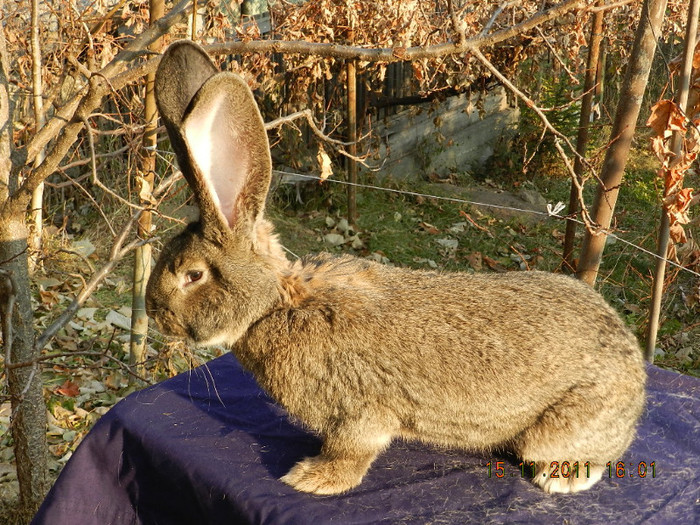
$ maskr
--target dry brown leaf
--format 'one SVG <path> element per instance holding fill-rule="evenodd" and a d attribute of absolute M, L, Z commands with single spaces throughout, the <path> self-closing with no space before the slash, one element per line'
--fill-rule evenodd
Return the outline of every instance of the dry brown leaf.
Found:
<path fill-rule="evenodd" d="M 687 242 L 687 237 L 685 232 L 681 224 L 677 223 L 671 225 L 669 232 L 671 238 L 675 244 L 683 244 Z M 675 249 L 673 256 L 668 256 L 668 258 L 674 260 L 675 258 Z"/>
<path fill-rule="evenodd" d="M 39 295 L 41 303 L 44 306 L 50 308 L 58 304 L 62 300 L 62 295 L 57 292 L 53 290 L 39 290 Z"/>
<path fill-rule="evenodd" d="M 675 131 L 683 133 L 687 132 L 686 119 L 678 106 L 674 101 L 666 99 L 658 102 L 652 107 L 651 114 L 645 125 L 653 129 L 657 136 L 668 137 Z"/>
<path fill-rule="evenodd" d="M 665 195 L 672 196 L 682 184 L 684 176 L 684 171 L 677 169 L 661 169 L 659 175 L 664 179 L 665 187 Z"/>
<path fill-rule="evenodd" d="M 507 272 L 506 268 L 497 261 L 483 254 L 482 258 L 484 263 L 492 270 L 500 273 Z"/>
<path fill-rule="evenodd" d="M 76 383 L 69 380 L 66 380 L 61 386 L 56 388 L 55 393 L 60 394 L 67 397 L 77 397 L 80 393 L 78 385 Z"/>
<path fill-rule="evenodd" d="M 679 223 L 680 224 L 688 224 L 690 220 L 688 213 L 689 208 L 693 198 L 693 188 L 684 188 L 665 198 L 665 203 L 671 220 L 671 224 Z"/>
<path fill-rule="evenodd" d="M 483 267 L 483 255 L 479 252 L 474 252 L 466 256 L 466 258 L 472 268 L 476 271 L 482 271 Z"/>
<path fill-rule="evenodd" d="M 320 172 L 320 176 L 321 180 L 325 180 L 333 174 L 332 167 L 332 163 L 330 158 L 321 144 L 319 144 L 318 152 L 317 156 L 317 160 L 319 164 Z"/>
<path fill-rule="evenodd" d="M 653 151 L 664 166 L 667 164 L 668 160 L 672 154 L 672 151 L 668 148 L 667 144 L 667 140 L 662 136 L 659 135 L 652 138 L 651 145 Z"/>
<path fill-rule="evenodd" d="M 420 222 L 419 224 L 420 228 L 427 232 L 427 233 L 435 235 L 440 233 L 440 231 L 438 228 L 431 224 L 426 222 Z"/>

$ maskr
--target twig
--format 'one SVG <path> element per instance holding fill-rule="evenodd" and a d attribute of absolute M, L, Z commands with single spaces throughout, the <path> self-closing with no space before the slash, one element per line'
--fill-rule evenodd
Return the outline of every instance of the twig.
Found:
<path fill-rule="evenodd" d="M 595 13 L 595 12 L 613 9 L 615 8 L 625 6 L 638 0 L 622 0 L 617 2 L 616 2 L 602 6 L 592 6 L 587 8 L 587 11 Z"/>
<path fill-rule="evenodd" d="M 128 144 L 118 149 L 111 151 L 107 153 L 96 154 L 94 159 L 99 159 L 113 157 L 120 155 L 128 150 L 132 149 L 133 145 L 135 141 L 132 141 Z M 81 159 L 61 166 L 56 169 L 63 171 L 76 167 L 82 166 L 92 162 L 92 159 Z M 47 185 L 54 187 L 60 187 L 60 185 L 47 183 Z M 79 179 L 80 177 L 76 178 Z"/>
<path fill-rule="evenodd" d="M 92 72 L 81 63 L 76 57 L 71 54 L 67 54 L 66 58 L 69 63 L 75 67 L 77 71 L 79 71 L 87 80 L 92 76 Z"/>
<path fill-rule="evenodd" d="M 71 183 L 83 192 L 92 203 L 98 212 L 102 216 L 112 235 L 115 236 L 116 234 L 109 220 L 106 216 L 104 212 L 97 202 L 92 194 L 80 184 L 79 179 L 73 179 L 61 170 L 64 177 L 68 178 Z M 91 174 L 94 180 L 96 170 L 96 166 L 93 166 Z"/>
<path fill-rule="evenodd" d="M 579 85 L 580 83 L 578 79 L 574 73 L 569 69 L 565 62 L 556 51 L 542 31 L 540 27 L 537 27 L 536 30 L 542 39 L 545 44 L 556 59 L 566 72 L 569 78 L 574 85 Z"/>
<path fill-rule="evenodd" d="M 152 194 L 153 198 L 158 198 L 166 193 L 175 183 L 183 178 L 182 172 L 176 169 L 170 176 L 163 180 L 153 189 Z M 169 162 L 166 158 L 166 162 Z"/>
<path fill-rule="evenodd" d="M 268 130 L 282 126 L 283 124 L 292 122 L 300 118 L 304 118 L 312 129 L 313 133 L 326 142 L 340 146 L 346 146 L 351 145 L 351 143 L 333 139 L 325 134 L 319 129 L 314 120 L 311 110 L 309 108 L 278 118 L 272 121 L 265 123 L 265 129 Z"/>
<path fill-rule="evenodd" d="M 543 142 L 545 137 L 546 137 L 547 129 L 543 127 L 540 135 L 538 141 L 533 148 L 531 155 L 527 156 L 527 144 L 525 148 L 524 155 L 523 170 L 529 169 L 529 166 L 537 154 L 540 147 Z"/>
<path fill-rule="evenodd" d="M 511 250 L 513 250 L 517 256 L 519 256 L 527 271 L 531 270 L 530 266 L 525 257 L 519 250 L 512 245 L 510 245 Z"/>
<path fill-rule="evenodd" d="M 598 226 L 591 218 L 586 205 L 583 193 L 583 184 L 577 175 L 571 162 L 561 146 L 559 138 L 556 136 L 554 143 L 555 147 L 559 153 L 566 167 L 572 181 L 577 191 L 577 197 L 580 208 L 581 217 L 588 231 L 595 236 L 606 234 L 607 235 L 609 231 Z"/>
<path fill-rule="evenodd" d="M 494 238 L 494 236 L 489 229 L 479 224 L 472 218 L 470 214 L 460 209 L 459 214 L 469 221 L 470 224 L 480 231 L 484 232 L 486 234 L 491 238 Z"/>
<path fill-rule="evenodd" d="M 304 118 L 309 125 L 313 133 L 323 141 L 331 144 L 335 146 L 336 151 L 346 157 L 358 162 L 367 168 L 374 171 L 379 168 L 367 164 L 365 160 L 367 156 L 363 157 L 354 155 L 346 151 L 343 146 L 348 146 L 356 143 L 348 142 L 344 142 L 330 137 L 320 130 L 314 121 L 311 109 L 307 109 L 293 113 L 289 115 L 278 118 L 265 124 L 265 129 L 269 130 L 294 121 L 300 118 Z M 364 139 L 366 136 L 359 139 L 358 142 Z"/>
<path fill-rule="evenodd" d="M 459 21 L 453 5 L 453 0 L 447 0 L 448 9 L 450 13 L 451 20 L 453 31 L 457 34 L 458 38 L 458 45 L 463 47 L 466 43 L 467 37 L 466 39 L 465 27 L 464 23 Z"/>
<path fill-rule="evenodd" d="M 0 267 L 5 265 L 16 259 L 24 254 L 28 249 L 26 246 L 24 249 L 11 257 L 10 258 L 3 261 L 0 261 Z"/>
<path fill-rule="evenodd" d="M 40 351 L 48 342 L 73 316 L 77 311 L 91 295 L 100 283 L 107 277 L 122 258 L 133 249 L 148 242 L 138 239 L 134 240 L 125 246 L 124 243 L 128 234 L 131 230 L 141 214 L 141 210 L 135 212 L 119 233 L 116 238 L 110 252 L 110 258 L 105 265 L 96 272 L 81 290 L 66 309 L 37 339 L 35 343 L 35 350 Z"/>
<path fill-rule="evenodd" d="M 75 251 L 66 249 L 65 248 L 61 248 L 56 251 L 56 253 L 64 253 L 80 258 L 88 267 L 91 273 L 95 271 L 93 266 L 89 259 L 83 255 Z"/>
<path fill-rule="evenodd" d="M 38 368 L 38 364 L 53 359 L 63 357 L 85 356 L 88 357 L 102 357 L 116 363 L 131 375 L 147 384 L 152 384 L 152 381 L 139 375 L 133 371 L 131 367 L 117 358 L 108 354 L 106 350 L 102 352 L 90 351 L 84 351 L 66 352 L 47 354 L 36 358 L 30 361 L 26 361 L 12 364 L 6 367 L 9 369 L 17 369 L 32 366 Z M 111 341 L 105 347 L 109 348 Z"/>
<path fill-rule="evenodd" d="M 582 217 L 587 229 L 594 235 L 599 235 L 603 233 L 601 229 L 597 227 L 590 218 L 587 209 L 583 195 L 583 188 L 576 175 L 567 154 L 564 151 L 560 143 L 563 142 L 568 146 L 569 150 L 578 156 L 575 148 L 567 137 L 553 127 L 543 112 L 536 104 L 505 77 L 478 49 L 474 49 L 471 53 L 497 78 L 510 90 L 538 115 L 545 128 L 555 136 L 555 147 L 560 155 L 571 177 L 572 181 L 576 186 L 578 194 L 578 198 L 581 209 Z M 585 158 L 579 156 L 583 164 L 593 171 Z"/>
<path fill-rule="evenodd" d="M 97 174 L 97 167 L 92 126 L 89 123 L 88 118 L 83 118 L 82 120 L 87 133 L 91 157 L 92 182 L 105 192 L 113 197 L 123 204 L 133 209 L 140 210 L 142 207 L 127 200 L 117 194 L 101 182 Z M 110 230 L 113 236 L 116 235 L 110 225 Z"/>
<path fill-rule="evenodd" d="M 505 2 L 496 9 L 487 23 L 481 31 L 479 36 L 483 36 L 487 35 L 489 31 L 502 11 L 511 6 L 514 2 Z"/>

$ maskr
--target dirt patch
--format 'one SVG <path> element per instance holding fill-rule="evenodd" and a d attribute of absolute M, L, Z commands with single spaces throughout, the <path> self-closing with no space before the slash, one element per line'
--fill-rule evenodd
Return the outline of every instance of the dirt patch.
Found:
<path fill-rule="evenodd" d="M 482 213 L 508 219 L 517 219 L 523 222 L 542 222 L 548 217 L 547 210 L 547 200 L 535 190 L 523 189 L 513 192 L 486 186 L 464 187 L 448 184 L 433 183 L 429 185 L 430 191 L 433 195 L 458 198 L 469 202 Z"/>

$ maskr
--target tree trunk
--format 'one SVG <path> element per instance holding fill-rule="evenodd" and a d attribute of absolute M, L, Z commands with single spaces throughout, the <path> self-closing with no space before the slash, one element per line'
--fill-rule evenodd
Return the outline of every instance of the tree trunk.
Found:
<path fill-rule="evenodd" d="M 356 76 L 357 70 L 357 61 L 353 59 L 346 60 L 347 76 L 347 140 L 350 144 L 348 147 L 348 151 L 351 155 L 355 156 L 357 152 L 357 80 Z M 351 225 L 355 225 L 357 220 L 356 191 L 357 177 L 357 163 L 354 158 L 347 158 L 348 180 L 349 184 L 347 188 L 348 221 Z M 354 43 L 354 29 L 351 28 L 348 33 L 348 39 L 350 43 Z"/>
<path fill-rule="evenodd" d="M 640 20 L 621 93 L 621 98 L 611 133 L 611 144 L 606 153 L 601 175 L 601 185 L 598 186 L 591 210 L 591 219 L 604 230 L 609 229 L 632 140 L 656 47 L 656 39 L 659 34 L 667 2 L 666 0 L 644 0 Z M 584 239 L 577 271 L 577 277 L 591 285 L 595 284 L 607 236 L 601 232 L 594 234 L 587 230 Z"/>
<path fill-rule="evenodd" d="M 11 341 L 10 362 L 6 364 L 12 411 L 11 427 L 20 492 L 20 510 L 23 515 L 33 515 L 47 491 L 47 443 L 46 439 L 47 419 L 39 364 L 34 367 L 11 368 L 11 363 L 31 361 L 38 357 L 34 344 L 33 312 L 31 303 L 27 245 L 27 230 L 23 215 L 19 215 L 19 220 L 0 221 L 0 258 L 3 262 L 0 268 L 12 275 L 13 283 L 14 307 L 11 313 L 11 335 L 4 331 L 4 342 Z M 9 295 L 2 298 L 3 306 L 8 304 Z M 4 307 L 3 315 L 8 315 Z"/>
<path fill-rule="evenodd" d="M 587 63 L 583 90 L 584 94 L 582 100 L 576 148 L 577 154 L 574 165 L 575 176 L 580 180 L 585 168 L 581 158 L 586 156 L 588 141 L 592 105 L 594 98 L 603 29 L 604 10 L 594 12 L 592 18 Z M 577 223 L 568 219 L 563 247 L 564 270 L 572 273 L 576 271 L 576 266 L 574 260 L 574 247 Z M 573 216 L 579 213 L 580 209 L 577 186 L 572 182 L 571 186 L 568 211 L 568 215 Z M 604 4 L 604 0 L 598 0 L 596 6 L 600 7 Z"/>
<path fill-rule="evenodd" d="M 0 268 L 6 275 L 9 286 L 5 286 L 0 294 L 3 322 L 3 339 L 12 411 L 11 429 L 14 442 L 17 471 L 20 490 L 20 513 L 29 517 L 35 512 L 44 496 L 47 486 L 46 429 L 47 423 L 40 371 L 39 367 L 12 368 L 10 363 L 30 361 L 37 357 L 34 345 L 34 332 L 28 266 L 27 228 L 25 223 L 26 207 L 11 209 L 9 197 L 18 185 L 11 175 L 12 125 L 12 111 L 9 91 L 8 72 L 8 62 L 3 31 L 0 26 L 0 197 L 2 205 L 0 216 Z M 4 3 L 0 0 L 0 12 Z"/>

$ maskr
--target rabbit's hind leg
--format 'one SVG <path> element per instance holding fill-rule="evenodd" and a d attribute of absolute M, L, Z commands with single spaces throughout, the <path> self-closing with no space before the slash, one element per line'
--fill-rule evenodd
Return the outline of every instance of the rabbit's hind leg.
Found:
<path fill-rule="evenodd" d="M 320 454 L 314 457 L 308 457 L 298 462 L 281 480 L 297 490 L 322 495 L 327 495 L 343 493 L 359 485 L 374 459 L 388 446 L 391 440 L 391 435 L 386 433 L 372 432 L 358 427 L 345 433 L 338 433 L 326 438 Z"/>
<path fill-rule="evenodd" d="M 551 493 L 565 493 L 583 491 L 593 486 L 596 482 L 600 480 L 606 467 L 599 465 L 593 465 L 587 462 L 582 465 L 580 462 L 564 462 L 554 461 L 549 463 L 543 462 L 536 463 L 536 470 L 535 475 L 532 481 L 546 492 Z"/>
<path fill-rule="evenodd" d="M 514 441 L 515 452 L 526 461 L 535 462 L 535 475 L 533 482 L 548 492 L 568 493 L 586 490 L 600 480 L 605 469 L 606 462 L 619 458 L 628 447 L 634 435 L 634 427 L 643 404 L 643 395 L 635 394 L 635 387 L 614 389 L 601 383 L 587 383 L 573 387 L 545 410 L 530 427 L 526 428 Z"/>

